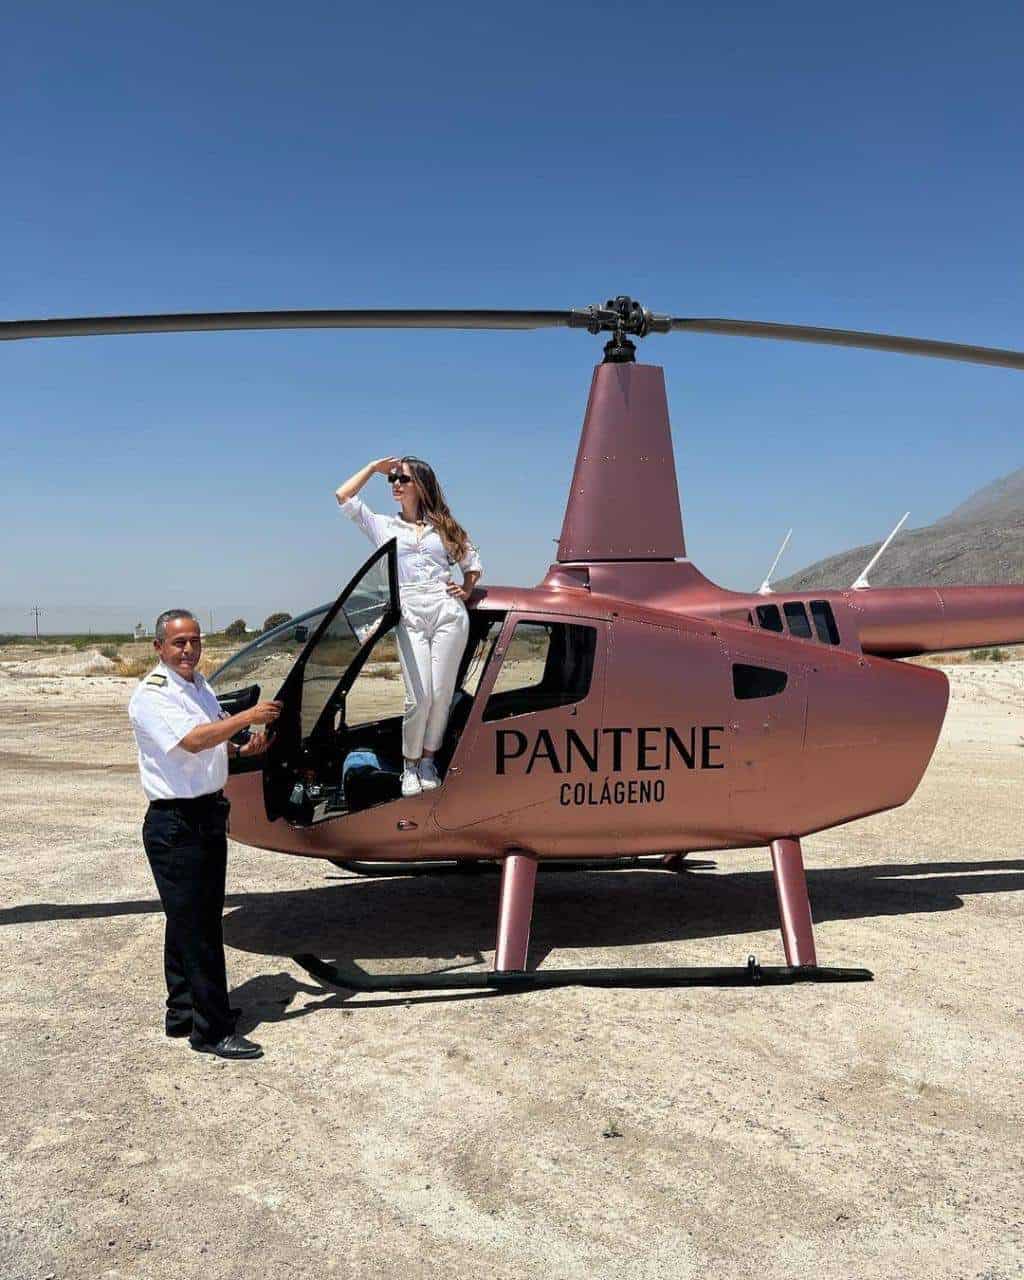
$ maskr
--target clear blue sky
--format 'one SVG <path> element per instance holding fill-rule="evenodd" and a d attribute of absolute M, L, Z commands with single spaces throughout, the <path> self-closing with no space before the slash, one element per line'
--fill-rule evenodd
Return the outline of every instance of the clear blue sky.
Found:
<path fill-rule="evenodd" d="M 2 86 L 0 240 L 4 317 L 212 309 L 374 306 L 570 307 L 626 291 L 661 312 L 814 323 L 1024 348 L 1022 107 L 1024 12 L 1018 3 L 978 4 L 442 4 L 41 3 L 7 8 L 0 52 Z M 369 457 L 415 451 L 435 462 L 455 510 L 480 544 L 490 581 L 535 583 L 552 558 L 598 341 L 581 332 L 533 334 L 299 332 L 105 338 L 5 344 L 0 352 L 4 527 L 0 575 L 0 630 L 27 630 L 39 603 L 43 630 L 121 628 L 173 604 L 256 622 L 273 609 L 296 611 L 333 596 L 367 548 L 336 510 L 331 490 Z M 797 528 L 781 572 L 883 533 L 907 507 L 922 525 L 1024 461 L 1020 373 L 877 354 L 713 337 L 651 337 L 641 356 L 666 368 L 689 552 L 706 573 L 730 587 L 756 586 L 787 527 Z"/>

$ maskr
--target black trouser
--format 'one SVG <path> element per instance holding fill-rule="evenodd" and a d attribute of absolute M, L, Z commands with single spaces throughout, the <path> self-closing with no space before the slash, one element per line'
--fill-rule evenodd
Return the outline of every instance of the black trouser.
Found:
<path fill-rule="evenodd" d="M 230 803 L 219 793 L 190 800 L 152 801 L 143 825 L 143 843 L 166 916 L 164 963 L 168 991 L 166 1025 L 168 1032 L 181 1031 L 190 1026 L 192 1043 L 215 1043 L 233 1029 L 229 1012 L 222 929 L 227 855 L 226 824 Z"/>

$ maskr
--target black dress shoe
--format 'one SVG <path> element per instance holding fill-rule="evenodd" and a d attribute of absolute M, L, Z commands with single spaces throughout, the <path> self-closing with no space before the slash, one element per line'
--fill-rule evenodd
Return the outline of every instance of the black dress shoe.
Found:
<path fill-rule="evenodd" d="M 215 1043 L 191 1043 L 192 1049 L 198 1052 L 207 1053 L 229 1060 L 244 1060 L 255 1059 L 263 1056 L 263 1050 L 259 1045 L 235 1033 L 230 1033 Z"/>
<path fill-rule="evenodd" d="M 193 1025 L 191 1019 L 189 1021 L 171 1025 L 165 1022 L 165 1033 L 168 1038 L 183 1038 L 191 1035 Z M 240 1008 L 230 1007 L 229 1012 L 231 1018 L 232 1024 L 236 1023 L 242 1012 Z"/>

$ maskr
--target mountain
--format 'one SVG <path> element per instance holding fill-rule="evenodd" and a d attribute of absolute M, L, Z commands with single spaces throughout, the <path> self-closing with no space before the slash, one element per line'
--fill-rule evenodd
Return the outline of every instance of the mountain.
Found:
<path fill-rule="evenodd" d="M 980 521 L 1018 523 L 1024 513 L 1024 466 L 1010 474 L 979 490 L 947 515 L 935 523 L 942 524 L 949 522 L 966 523 Z"/>
<path fill-rule="evenodd" d="M 871 586 L 922 586 L 1000 584 L 1024 584 L 1024 467 L 972 494 L 954 510 L 931 525 L 899 533 L 870 575 Z M 880 540 L 819 561 L 772 585 L 775 590 L 840 589 L 851 585 L 880 545 Z"/>

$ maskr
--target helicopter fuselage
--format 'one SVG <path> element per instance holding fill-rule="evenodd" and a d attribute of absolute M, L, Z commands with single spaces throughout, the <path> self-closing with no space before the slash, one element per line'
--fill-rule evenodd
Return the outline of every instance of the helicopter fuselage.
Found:
<path fill-rule="evenodd" d="M 948 684 L 941 672 L 862 653 L 851 630 L 846 644 L 767 631 L 751 623 L 645 608 L 625 600 L 592 594 L 578 586 L 527 590 L 491 588 L 473 606 L 475 634 L 494 636 L 469 708 L 446 757 L 444 786 L 408 799 L 395 796 L 364 809 L 320 816 L 313 807 L 268 818 L 263 770 L 231 777 L 232 835 L 243 842 L 307 856 L 386 859 L 499 857 L 520 847 L 547 858 L 719 849 L 767 842 L 780 834 L 802 835 L 904 803 L 914 791 L 933 752 L 947 704 Z M 516 704 L 500 691 L 504 661 L 528 627 L 552 636 L 585 630 L 591 643 L 585 691 L 553 707 Z M 830 603 L 840 638 L 851 619 L 840 598 Z M 741 608 L 732 593 L 721 593 L 720 610 Z M 751 596 L 751 611 L 775 601 Z M 326 752 L 336 767 L 345 748 Z M 830 604 L 828 592 L 813 599 Z"/>

